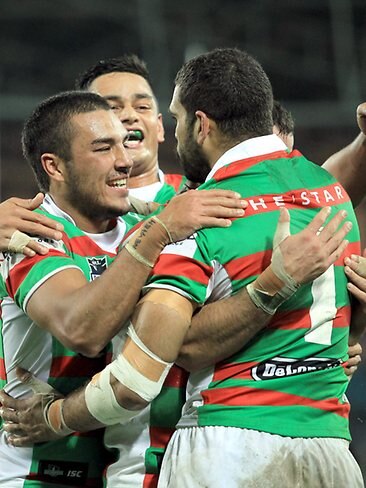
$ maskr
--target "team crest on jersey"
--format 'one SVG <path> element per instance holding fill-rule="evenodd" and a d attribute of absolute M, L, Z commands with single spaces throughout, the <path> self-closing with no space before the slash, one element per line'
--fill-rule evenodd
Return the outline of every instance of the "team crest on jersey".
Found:
<path fill-rule="evenodd" d="M 88 266 L 89 264 L 90 274 L 90 280 L 92 281 L 100 276 L 107 268 L 107 261 L 106 257 L 102 257 L 100 258 L 87 258 Z"/>

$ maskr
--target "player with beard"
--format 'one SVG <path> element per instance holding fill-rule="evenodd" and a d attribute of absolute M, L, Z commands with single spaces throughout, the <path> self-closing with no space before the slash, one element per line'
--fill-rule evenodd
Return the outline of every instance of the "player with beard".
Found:
<path fill-rule="evenodd" d="M 283 246 L 289 233 L 287 212 L 282 210 L 280 233 L 276 233 L 272 264 L 262 273 L 263 268 L 269 263 L 273 231 L 277 215 L 273 210 L 286 206 L 293 210 L 294 228 L 298 230 L 316 214 L 321 200 L 336 208 L 346 208 L 354 219 L 347 195 L 341 191 L 332 177 L 297 154 L 295 158 L 289 156 L 285 146 L 272 132 L 272 96 L 270 84 L 261 68 L 253 59 L 237 50 L 225 49 L 201 56 L 186 64 L 178 74 L 171 109 L 177 121 L 176 133 L 179 154 L 191 180 L 207 175 L 205 186 L 242 188 L 249 197 L 249 219 L 236 219 L 227 235 L 213 229 L 198 232 L 195 237 L 168 247 L 161 255 L 148 285 L 151 289 L 139 303 L 130 324 L 128 338 L 116 360 L 83 389 L 68 397 L 51 403 L 46 413 L 53 429 L 63 431 L 52 419 L 62 418 L 65 427 L 86 429 L 131 419 L 131 409 L 141 409 L 157 395 L 188 330 L 194 310 L 209 299 L 216 300 L 246 289 L 253 301 L 241 315 L 255 328 L 247 333 L 250 338 L 258 329 L 257 325 L 262 313 L 270 316 L 282 307 L 259 337 L 243 349 L 244 340 L 237 340 L 237 356 L 215 366 L 214 381 L 209 385 L 212 371 L 203 371 L 191 376 L 188 402 L 166 457 L 161 486 L 193 486 L 198 482 L 212 486 L 236 486 L 243 480 L 251 482 L 253 462 L 244 458 L 251 450 L 234 448 L 245 445 L 248 429 L 259 434 L 279 430 L 268 434 L 263 444 L 277 451 L 276 441 L 283 436 L 292 449 L 288 437 L 302 438 L 306 420 L 315 422 L 316 437 L 326 437 L 319 444 L 338 449 L 337 465 L 347 464 L 343 474 L 351 486 L 359 486 L 360 473 L 344 442 L 334 441 L 327 436 L 347 437 L 346 405 L 342 397 L 346 381 L 341 365 L 347 354 L 348 319 L 346 314 L 348 298 L 341 294 L 338 301 L 340 326 L 333 331 L 340 346 L 336 351 L 329 337 L 329 326 L 316 325 L 308 331 L 312 362 L 302 364 L 299 356 L 307 327 L 301 324 L 301 316 L 307 317 L 307 306 L 311 285 L 298 290 L 302 280 L 304 253 L 290 273 L 283 261 Z M 257 377 L 262 375 L 261 365 L 283 369 L 282 363 L 271 364 L 272 358 L 283 354 L 286 363 L 286 347 L 295 360 L 290 365 L 291 373 L 281 374 L 266 380 L 270 390 L 276 391 L 283 387 L 291 392 L 300 372 L 303 386 L 317 378 L 323 380 L 321 391 L 312 398 L 306 398 L 310 391 L 303 391 L 304 399 L 314 402 L 319 410 L 319 421 L 312 417 L 310 408 L 305 408 L 300 425 L 296 413 L 296 404 L 289 403 L 293 417 L 286 414 L 283 400 L 275 415 L 271 397 L 264 405 L 273 412 L 265 416 L 259 400 L 246 399 L 249 391 L 260 393 L 261 384 L 255 385 L 250 377 L 250 368 Z M 319 235 L 319 220 L 310 229 L 322 247 L 328 248 L 330 235 L 326 226 Z M 20 416 L 7 412 L 7 419 L 17 423 L 8 430 L 18 435 L 24 428 Z M 339 418 L 322 403 L 330 393 L 335 395 Z M 288 298 L 288 313 L 290 328 L 280 322 Z M 175 451 L 178 442 L 180 459 L 185 467 L 178 476 L 174 469 L 181 470 Z M 345 277 L 337 273 L 337 289 L 345 285 Z M 201 442 L 205 443 L 205 455 L 196 457 Z M 350 235 L 357 251 L 357 228 Z M 335 380 L 330 383 L 335 391 L 325 392 L 328 378 Z M 17 403 L 3 399 L 7 406 L 16 407 Z M 267 340 L 269 335 L 278 336 L 279 342 Z M 332 267 L 328 279 L 335 279 Z M 12 437 L 9 442 L 17 444 L 17 437 Z M 233 438 L 237 433 L 240 437 L 237 443 Z M 218 402 L 215 394 L 224 395 Z M 266 156 L 260 151 L 264 143 Z M 332 320 L 324 316 L 325 325 Z M 300 296 L 307 299 L 299 305 Z M 284 415 L 289 426 L 280 419 Z M 256 408 L 244 408 L 252 403 Z M 256 465 L 255 475 L 261 474 Z M 220 461 L 214 457 L 217 451 Z"/>

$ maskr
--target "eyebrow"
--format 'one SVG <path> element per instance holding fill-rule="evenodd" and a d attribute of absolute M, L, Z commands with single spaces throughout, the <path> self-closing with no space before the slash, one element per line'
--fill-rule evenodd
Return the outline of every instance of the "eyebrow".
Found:
<path fill-rule="evenodd" d="M 142 99 L 146 99 L 153 100 L 154 98 L 153 96 L 147 93 L 137 93 L 133 94 L 134 99 L 138 100 Z M 103 97 L 104 99 L 112 101 L 116 101 L 120 102 L 123 101 L 123 98 L 117 95 L 107 95 Z"/>
<path fill-rule="evenodd" d="M 115 139 L 110 137 L 106 137 L 108 138 L 100 138 L 93 140 L 91 144 L 93 145 L 104 144 L 111 144 L 115 143 Z"/>

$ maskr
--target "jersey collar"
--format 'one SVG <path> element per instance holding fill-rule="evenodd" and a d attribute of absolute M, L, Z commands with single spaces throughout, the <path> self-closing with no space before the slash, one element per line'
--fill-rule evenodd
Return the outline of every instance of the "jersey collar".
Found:
<path fill-rule="evenodd" d="M 224 166 L 228 165 L 239 160 L 245 159 L 268 154 L 279 151 L 284 151 L 289 150 L 285 144 L 278 136 L 273 134 L 252 138 L 244 141 L 238 144 L 227 151 L 220 157 L 211 170 L 206 179 L 206 181 L 212 179 L 217 171 Z"/>

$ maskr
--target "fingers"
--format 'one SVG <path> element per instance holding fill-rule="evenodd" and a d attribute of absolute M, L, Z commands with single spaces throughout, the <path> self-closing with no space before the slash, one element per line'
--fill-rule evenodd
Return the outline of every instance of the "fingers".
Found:
<path fill-rule="evenodd" d="M 331 208 L 329 207 L 323 207 L 316 215 L 307 227 L 307 229 L 313 233 L 317 234 L 321 228 L 324 224 L 331 212 Z"/>
<path fill-rule="evenodd" d="M 366 285 L 365 281 L 361 282 L 358 280 L 363 280 L 365 279 L 361 278 L 348 267 L 346 265 L 345 270 L 346 274 L 350 282 L 347 283 L 347 288 L 350 293 L 364 306 L 366 305 L 366 292 L 362 290 L 366 290 Z"/>
<path fill-rule="evenodd" d="M 319 235 L 321 241 L 324 242 L 328 242 L 328 240 L 332 238 L 343 221 L 346 217 L 347 216 L 347 212 L 343 210 L 341 210 L 334 215 L 324 227 L 321 231 Z M 330 212 L 331 211 L 329 207 L 328 206 L 329 210 L 328 216 Z M 324 209 L 323 208 L 322 211 L 318 213 L 320 214 Z"/>
<path fill-rule="evenodd" d="M 9 431 L 9 430 L 5 429 L 5 426 L 7 422 L 12 422 L 7 425 L 11 426 L 14 424 L 18 424 L 19 422 L 18 416 L 16 411 L 9 408 L 6 408 L 2 407 L 1 410 L 1 416 L 4 421 L 4 428 L 5 430 Z M 12 427 L 9 427 L 11 431 Z"/>
<path fill-rule="evenodd" d="M 246 211 L 242 208 L 233 207 L 222 204 L 215 202 L 211 205 L 207 205 L 203 206 L 196 205 L 196 211 L 197 215 L 204 217 L 211 217 L 232 219 L 236 218 L 243 217 Z"/>
<path fill-rule="evenodd" d="M 290 235 L 290 215 L 287 209 L 281 207 L 280 211 L 280 215 L 279 219 L 274 236 L 273 241 L 273 248 L 276 248 L 284 239 Z"/>
<path fill-rule="evenodd" d="M 362 347 L 360 343 L 355 343 L 357 344 L 350 345 L 348 351 L 349 359 L 345 365 L 345 372 L 348 376 L 352 376 L 354 374 L 358 367 L 361 362 L 361 359 Z"/>
<path fill-rule="evenodd" d="M 27 207 L 29 210 L 33 210 L 39 207 L 43 202 L 44 198 L 44 194 L 43 193 L 39 193 L 29 201 L 29 206 Z"/>
<path fill-rule="evenodd" d="M 17 220 L 16 220 L 15 224 L 18 230 L 25 233 L 33 235 L 39 235 L 43 237 L 58 240 L 62 239 L 63 225 L 58 222 L 43 215 L 23 208 L 18 208 L 16 215 Z"/>
<path fill-rule="evenodd" d="M 20 434 L 14 435 L 8 435 L 7 438 L 7 443 L 15 447 L 31 447 L 33 446 L 35 441 L 24 433 L 22 437 L 20 437 Z"/>
<path fill-rule="evenodd" d="M 356 261 L 357 256 L 352 255 L 351 259 L 350 257 L 345 258 L 345 272 L 349 281 L 347 285 L 348 290 L 356 297 L 363 306 L 366 304 L 366 276 L 362 275 L 356 271 L 360 269 L 360 264 Z M 365 258 L 357 257 L 364 260 Z M 361 271 L 364 272 L 364 270 Z"/>
<path fill-rule="evenodd" d="M 173 199 L 185 199 L 184 201 L 188 202 L 193 201 L 203 206 L 212 207 L 222 207 L 242 209 L 247 207 L 248 205 L 247 201 L 241 198 L 240 194 L 236 192 L 229 190 L 206 190 L 198 191 L 190 190 L 182 194 L 178 195 Z"/>
<path fill-rule="evenodd" d="M 326 267 L 326 269 L 337 261 L 342 255 L 345 252 L 349 242 L 348 240 L 342 240 L 335 248 L 331 243 L 326 250 L 327 253 L 329 249 L 334 248 L 333 252 L 329 255 L 328 261 Z M 336 243 L 336 241 L 332 241 L 332 243 Z"/>
<path fill-rule="evenodd" d="M 344 252 L 349 242 L 344 239 L 352 228 L 352 222 L 347 221 L 341 224 L 347 214 L 345 211 L 340 211 L 334 216 L 322 230 L 318 236 L 322 246 L 324 246 L 324 252 L 329 255 L 328 266 L 334 263 Z"/>
<path fill-rule="evenodd" d="M 0 403 L 3 409 L 6 408 L 15 409 L 17 404 L 17 400 L 16 400 L 5 392 L 4 390 L 0 390 Z"/>
<path fill-rule="evenodd" d="M 361 132 L 366 135 L 366 103 L 361 103 L 357 108 L 357 122 Z"/>
<path fill-rule="evenodd" d="M 230 190 L 214 189 L 210 189 L 212 190 L 201 190 L 198 192 L 202 197 L 203 198 L 209 197 L 214 199 L 221 198 L 226 198 L 234 200 L 238 200 L 241 199 L 241 195 L 237 192 Z M 193 193 L 194 190 L 192 190 L 187 193 Z"/>
<path fill-rule="evenodd" d="M 366 258 L 362 256 L 355 255 L 351 255 L 350 257 L 345 258 L 345 264 L 350 267 L 353 271 L 361 277 L 366 279 Z"/>
<path fill-rule="evenodd" d="M 48 254 L 49 250 L 49 248 L 43 245 L 36 241 L 33 240 L 32 239 L 22 251 L 25 256 L 31 257 L 35 255 L 35 254 L 44 255 Z"/>
<path fill-rule="evenodd" d="M 362 353 L 362 347 L 360 343 L 358 342 L 352 345 L 349 345 L 348 354 L 350 358 L 357 356 L 360 356 Z"/>
<path fill-rule="evenodd" d="M 43 394 L 52 393 L 56 392 L 51 385 L 37 378 L 31 373 L 23 368 L 17 367 L 16 370 L 16 374 L 19 380 L 26 385 L 31 388 L 34 393 L 39 393 Z"/>

